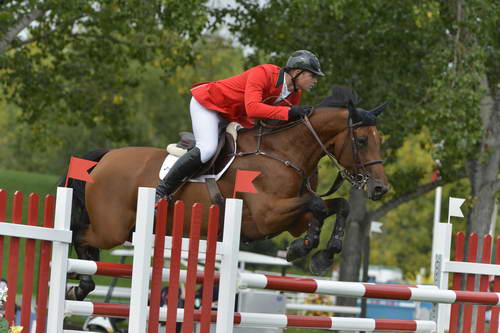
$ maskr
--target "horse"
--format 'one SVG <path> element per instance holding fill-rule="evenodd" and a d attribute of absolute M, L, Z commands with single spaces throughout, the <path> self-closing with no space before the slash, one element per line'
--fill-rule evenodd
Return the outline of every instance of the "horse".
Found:
<path fill-rule="evenodd" d="M 241 238 L 246 242 L 273 237 L 285 231 L 296 237 L 287 250 L 287 260 L 291 261 L 303 257 L 318 246 L 321 228 L 325 219 L 333 214 L 337 215 L 334 229 L 325 249 L 316 252 L 311 260 L 310 269 L 314 274 L 324 274 L 333 264 L 334 254 L 341 251 L 345 224 L 349 211 L 349 203 L 343 198 L 322 199 L 315 191 L 318 181 L 318 162 L 326 155 L 340 170 L 334 188 L 328 194 L 333 192 L 345 178 L 354 186 L 364 189 L 371 200 L 379 200 L 388 190 L 389 185 L 380 156 L 381 137 L 376 127 L 376 120 L 386 104 L 369 111 L 354 107 L 358 95 L 337 85 L 332 94 L 321 103 L 313 108 L 310 114 L 296 121 L 289 123 L 261 121 L 253 128 L 241 130 L 238 134 L 234 161 L 217 183 L 223 197 L 231 197 L 236 175 L 238 169 L 258 171 L 262 173 L 252 182 L 259 193 L 238 193 L 237 197 L 243 199 Z M 90 172 L 93 182 L 86 183 L 72 179 L 68 185 L 74 189 L 73 211 L 71 225 L 73 232 L 73 243 L 79 259 L 99 261 L 100 249 L 109 249 L 121 245 L 130 238 L 135 222 L 138 187 L 155 187 L 159 182 L 159 170 L 168 153 L 163 149 L 148 147 L 125 147 L 109 150 L 99 149 L 81 157 L 99 162 Z M 203 204 L 205 218 L 211 202 L 205 183 L 185 182 L 173 196 L 173 200 L 183 200 L 188 208 L 197 201 Z M 78 275 L 79 286 L 70 288 L 67 293 L 67 299 L 83 300 L 96 286 L 90 275 Z M 202 234 L 206 233 L 207 221 L 206 217 L 202 225 Z M 188 209 L 185 215 L 186 221 L 190 221 L 191 213 Z M 184 235 L 188 235 L 189 223 L 185 223 Z"/>

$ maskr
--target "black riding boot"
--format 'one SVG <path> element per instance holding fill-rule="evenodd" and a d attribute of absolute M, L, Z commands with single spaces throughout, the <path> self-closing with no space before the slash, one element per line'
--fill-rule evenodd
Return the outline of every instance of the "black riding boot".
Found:
<path fill-rule="evenodd" d="M 185 178 L 190 177 L 201 167 L 202 163 L 200 157 L 200 148 L 194 147 L 176 161 L 169 171 L 156 188 L 156 203 L 162 198 L 165 198 L 171 202 L 171 196 L 185 179 Z"/>

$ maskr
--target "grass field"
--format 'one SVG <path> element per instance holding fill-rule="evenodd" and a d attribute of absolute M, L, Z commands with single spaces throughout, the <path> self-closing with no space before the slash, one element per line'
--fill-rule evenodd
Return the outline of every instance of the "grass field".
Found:
<path fill-rule="evenodd" d="M 41 195 L 50 194 L 54 195 L 59 178 L 58 176 L 16 171 L 6 170 L 0 170 L 0 188 L 5 189 L 12 193 L 17 190 L 24 192 L 24 193 L 35 192 Z"/>

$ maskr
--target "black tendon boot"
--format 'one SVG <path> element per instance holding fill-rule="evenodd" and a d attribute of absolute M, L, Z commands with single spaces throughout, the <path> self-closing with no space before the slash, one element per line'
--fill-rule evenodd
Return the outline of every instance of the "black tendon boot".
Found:
<path fill-rule="evenodd" d="M 200 157 L 200 151 L 198 147 L 194 147 L 176 161 L 167 174 L 161 181 L 156 188 L 156 203 L 162 198 L 165 198 L 171 202 L 171 196 L 185 179 L 192 176 L 200 168 L 202 164 Z"/>

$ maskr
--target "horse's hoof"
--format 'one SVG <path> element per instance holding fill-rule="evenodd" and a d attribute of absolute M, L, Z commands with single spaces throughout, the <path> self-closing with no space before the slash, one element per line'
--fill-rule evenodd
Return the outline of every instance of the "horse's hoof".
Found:
<path fill-rule="evenodd" d="M 287 251 L 286 260 L 290 262 L 303 257 L 307 255 L 310 251 L 311 250 L 307 248 L 304 243 L 304 239 L 300 238 L 301 239 L 296 239 L 292 242 Z"/>
<path fill-rule="evenodd" d="M 327 250 L 323 250 L 316 252 L 312 257 L 310 263 L 310 270 L 313 274 L 318 275 L 323 275 L 332 267 L 333 263 L 333 259 L 334 255 L 333 254 L 329 254 Z"/>
<path fill-rule="evenodd" d="M 76 288 L 78 287 L 74 286 L 71 286 L 66 292 L 66 297 L 65 295 L 66 300 L 72 300 L 77 301 Z"/>

